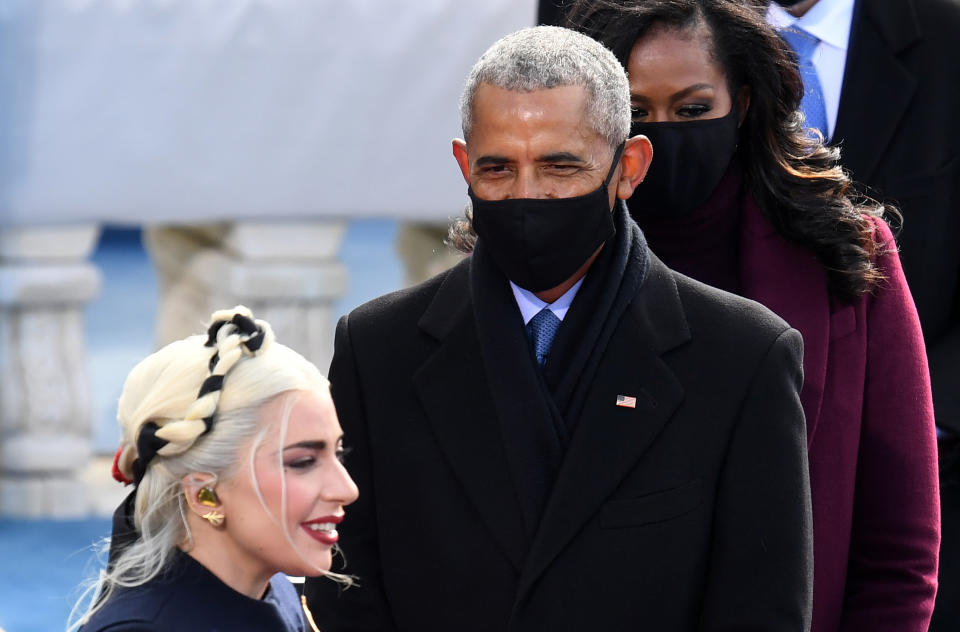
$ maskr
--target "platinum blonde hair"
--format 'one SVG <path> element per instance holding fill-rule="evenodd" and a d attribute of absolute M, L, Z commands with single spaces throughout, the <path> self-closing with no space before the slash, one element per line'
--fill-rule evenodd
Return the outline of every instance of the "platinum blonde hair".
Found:
<path fill-rule="evenodd" d="M 552 26 L 538 26 L 517 31 L 497 41 L 480 58 L 473 67 L 466 81 L 460 103 L 461 122 L 464 138 L 469 142 L 474 119 L 473 102 L 478 87 L 486 84 L 509 90 L 526 92 L 563 86 L 583 86 L 587 92 L 587 115 L 589 124 L 615 148 L 628 137 L 631 119 L 629 83 L 625 71 L 613 53 L 600 43 L 581 33 L 569 29 Z"/>
<path fill-rule="evenodd" d="M 255 354 L 242 351 L 242 336 L 230 325 L 219 328 L 215 347 L 205 346 L 207 336 L 196 335 L 167 345 L 138 363 L 126 379 L 118 405 L 118 419 L 124 433 L 118 465 L 121 472 L 131 479 L 138 435 L 147 422 L 157 423 L 169 442 L 150 462 L 137 489 L 133 519 L 139 536 L 101 576 L 95 587 L 100 596 L 69 629 L 77 628 L 102 606 L 117 587 L 135 587 L 153 580 L 170 562 L 178 545 L 192 546 L 192 535 L 185 516 L 188 509 L 182 486 L 183 478 L 192 473 L 210 473 L 217 481 L 249 474 L 265 511 L 284 528 L 288 543 L 294 545 L 281 517 L 270 514 L 256 480 L 252 459 L 273 424 L 265 424 L 260 412 L 263 406 L 279 397 L 285 397 L 279 427 L 282 447 L 291 408 L 300 392 L 308 391 L 329 399 L 329 383 L 313 364 L 291 349 L 274 341 L 269 323 L 255 321 L 265 334 L 262 346 Z M 221 389 L 198 398 L 200 387 L 210 375 L 225 375 Z M 244 306 L 215 313 L 212 321 L 229 320 L 234 313 L 252 317 Z M 199 409 L 202 414 L 216 414 L 209 433 L 195 423 Z M 253 445 L 246 462 L 238 452 L 248 440 Z M 286 479 L 282 479 L 282 506 L 285 513 Z M 349 583 L 349 578 L 329 573 L 331 577 Z M 75 618 L 79 602 L 70 618 Z M 210 363 L 216 351 L 217 361 Z"/>

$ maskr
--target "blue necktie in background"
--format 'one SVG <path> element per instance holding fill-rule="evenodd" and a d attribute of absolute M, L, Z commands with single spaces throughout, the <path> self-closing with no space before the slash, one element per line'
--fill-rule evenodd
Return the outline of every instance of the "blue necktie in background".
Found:
<path fill-rule="evenodd" d="M 820 42 L 819 39 L 794 25 L 781 31 L 781 35 L 791 48 L 796 52 L 799 62 L 799 69 L 804 87 L 804 92 L 801 107 L 806 119 L 805 126 L 809 128 L 816 128 L 821 132 L 825 139 L 829 138 L 827 126 L 825 102 L 823 96 L 822 87 L 812 60 L 813 54 Z"/>
<path fill-rule="evenodd" d="M 533 317 L 526 326 L 528 336 L 532 343 L 538 364 L 542 367 L 544 364 L 554 338 L 561 324 L 561 320 L 548 308 L 544 308 Z"/>

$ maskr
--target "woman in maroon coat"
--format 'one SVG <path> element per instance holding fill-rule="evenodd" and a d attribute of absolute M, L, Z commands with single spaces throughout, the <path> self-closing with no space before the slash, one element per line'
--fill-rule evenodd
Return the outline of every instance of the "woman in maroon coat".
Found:
<path fill-rule="evenodd" d="M 803 87 L 793 56 L 755 8 L 739 0 L 593 0 L 576 4 L 570 17 L 575 24 L 610 47 L 628 69 L 634 110 L 634 133 L 649 136 L 655 149 L 650 171 L 627 205 L 644 231 L 652 250 L 674 269 L 715 286 L 752 298 L 772 309 L 803 334 L 805 382 L 801 397 L 807 423 L 814 524 L 814 632 L 845 630 L 919 632 L 927 630 L 935 598 L 940 525 L 934 421 L 926 357 L 919 321 L 883 211 L 897 212 L 852 194 L 850 181 L 837 165 L 838 153 L 804 130 L 799 108 Z"/>

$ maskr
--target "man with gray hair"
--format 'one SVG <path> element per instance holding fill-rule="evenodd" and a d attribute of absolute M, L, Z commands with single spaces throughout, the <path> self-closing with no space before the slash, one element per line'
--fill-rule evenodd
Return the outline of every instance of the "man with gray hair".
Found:
<path fill-rule="evenodd" d="M 555 27 L 536 27 L 505 36 L 479 59 L 467 81 L 461 105 L 464 139 L 453 140 L 453 152 L 468 186 L 473 220 L 459 223 L 473 254 L 460 264 L 421 285 L 374 300 L 340 320 L 330 377 L 332 392 L 351 454 L 346 463 L 361 493 L 339 530 L 346 563 L 338 570 L 358 577 L 358 586 L 343 591 L 323 579 L 309 580 L 305 590 L 315 617 L 324 632 L 353 630 L 446 631 L 546 630 L 799 631 L 808 630 L 811 602 L 811 524 L 803 416 L 799 401 L 802 343 L 798 333 L 758 304 L 706 286 L 668 270 L 650 251 L 623 204 L 643 178 L 653 153 L 646 137 L 629 138 L 629 89 L 625 73 L 611 52 L 582 34 Z"/>

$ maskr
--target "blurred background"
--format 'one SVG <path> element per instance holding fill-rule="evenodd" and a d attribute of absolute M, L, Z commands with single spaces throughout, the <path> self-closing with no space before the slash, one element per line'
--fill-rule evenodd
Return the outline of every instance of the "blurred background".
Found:
<path fill-rule="evenodd" d="M 81 583 L 100 568 L 90 545 L 109 535 L 109 516 L 126 492 L 108 473 L 119 435 L 114 409 L 125 377 L 134 364 L 161 344 L 200 331 L 212 310 L 243 302 L 272 323 L 280 340 L 304 353 L 324 370 L 329 363 L 335 320 L 362 302 L 434 274 L 458 259 L 442 245 L 445 222 L 463 212 L 466 188 L 450 153 L 450 139 L 460 135 L 457 99 L 472 62 L 498 37 L 536 22 L 536 2 L 532 0 L 0 0 L 0 628 L 10 632 L 62 630 Z"/>

